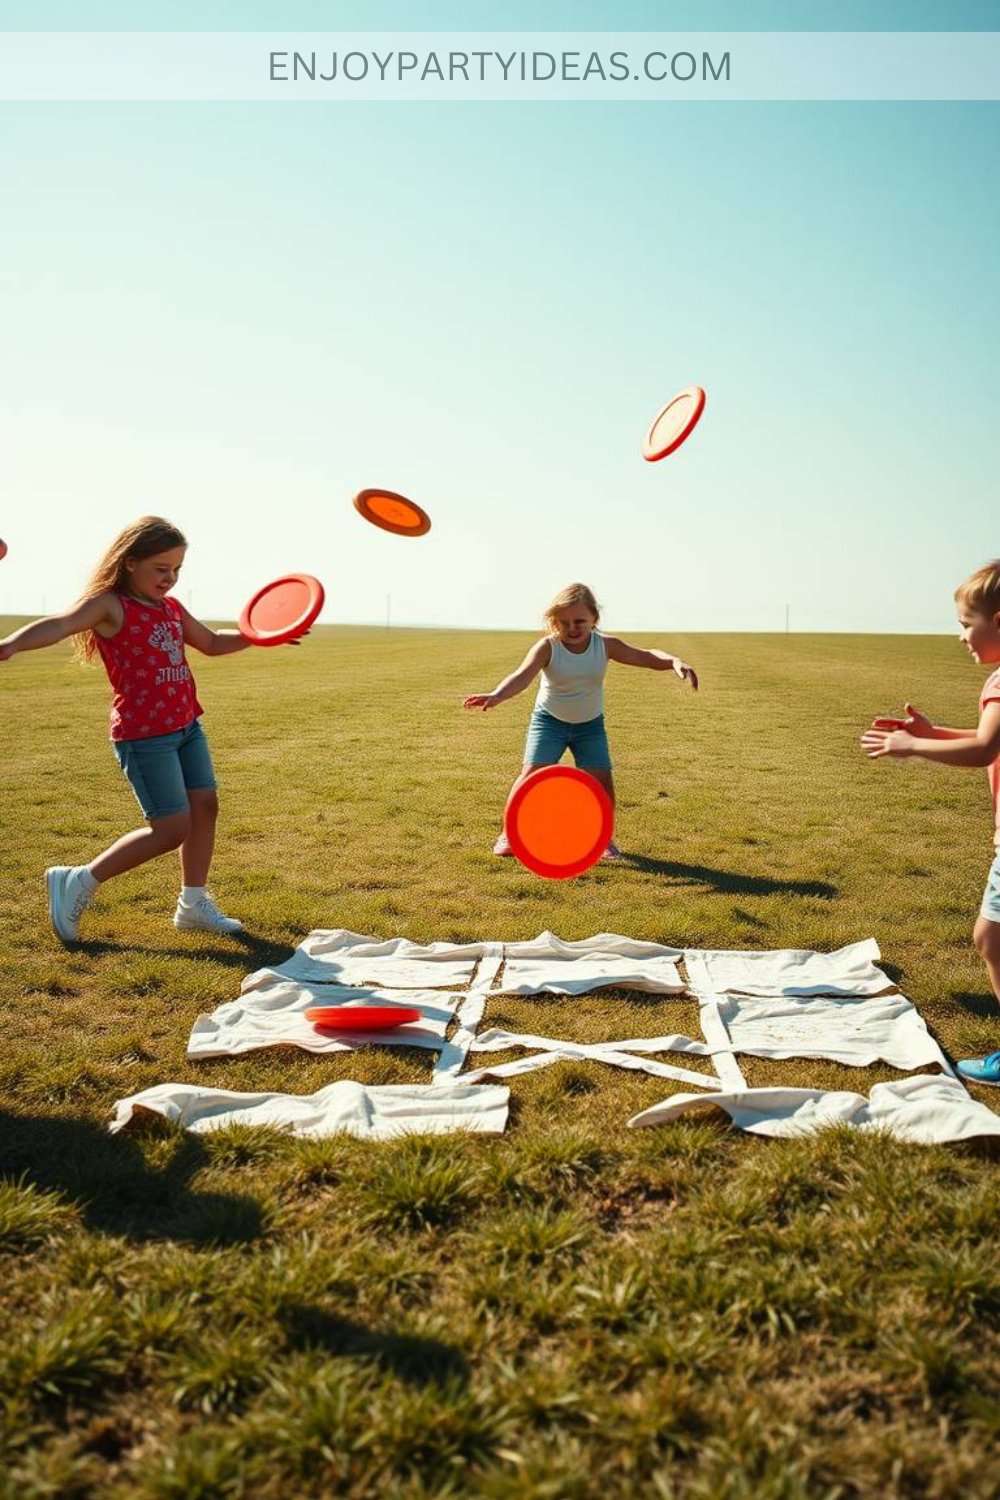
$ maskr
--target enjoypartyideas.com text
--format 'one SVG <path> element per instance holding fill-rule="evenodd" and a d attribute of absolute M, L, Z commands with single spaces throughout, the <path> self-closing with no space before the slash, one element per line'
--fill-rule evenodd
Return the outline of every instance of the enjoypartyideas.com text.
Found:
<path fill-rule="evenodd" d="M 403 84 L 416 82 L 451 83 L 587 83 L 641 81 L 668 84 L 697 82 L 726 84 L 730 81 L 730 54 L 727 50 L 715 59 L 708 53 L 650 51 L 635 59 L 621 49 L 604 54 L 594 51 L 513 51 L 507 56 L 498 51 L 387 51 L 383 56 L 375 51 L 352 50 L 341 53 L 334 51 L 271 51 L 269 55 L 269 79 L 274 84 L 322 82 Z"/>

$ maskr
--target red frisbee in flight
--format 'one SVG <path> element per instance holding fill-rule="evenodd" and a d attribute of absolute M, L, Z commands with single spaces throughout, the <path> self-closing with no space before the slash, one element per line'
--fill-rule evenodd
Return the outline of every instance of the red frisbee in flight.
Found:
<path fill-rule="evenodd" d="M 1 537 L 0 540 L 0 560 L 2 560 L 6 555 L 8 549 L 6 544 Z"/>
<path fill-rule="evenodd" d="M 658 461 L 672 453 L 687 439 L 697 424 L 705 407 L 706 397 L 704 389 L 699 386 L 692 386 L 675 395 L 659 413 L 653 422 L 643 444 L 643 457 L 650 462 Z"/>
<path fill-rule="evenodd" d="M 280 578 L 258 590 L 245 607 L 239 621 L 239 632 L 254 644 L 260 646 L 280 645 L 300 637 L 315 621 L 323 607 L 325 596 L 322 584 L 312 575 L 296 574 Z"/>
<path fill-rule="evenodd" d="M 387 489 L 369 488 L 360 491 L 355 497 L 353 502 L 356 509 L 365 519 L 380 528 L 398 535 L 413 537 L 424 535 L 431 529 L 431 521 L 426 512 L 413 501 L 402 495 Z"/>
<path fill-rule="evenodd" d="M 528 776 L 511 794 L 505 810 L 505 830 L 515 856 L 529 869 L 544 878 L 563 879 L 582 874 L 599 860 L 612 840 L 614 813 L 609 795 L 593 776 L 575 767 L 558 765 L 542 767 Z"/>
<path fill-rule="evenodd" d="M 348 1006 L 312 1007 L 303 1013 L 319 1029 L 341 1032 L 390 1030 L 421 1019 L 422 1012 L 418 1008 L 392 1005 L 362 1005 Z"/>

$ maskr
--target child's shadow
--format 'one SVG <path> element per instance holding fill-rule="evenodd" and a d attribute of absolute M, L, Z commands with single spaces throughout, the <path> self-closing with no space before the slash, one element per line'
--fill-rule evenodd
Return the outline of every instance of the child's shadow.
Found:
<path fill-rule="evenodd" d="M 995 1021 L 1000 1015 L 1000 1004 L 994 995 L 987 993 L 958 992 L 953 994 L 952 999 L 966 1011 L 987 1020 Z"/>
<path fill-rule="evenodd" d="M 264 1227 L 260 1204 L 251 1198 L 227 1193 L 192 1191 L 189 1180 L 208 1160 L 204 1144 L 196 1135 L 177 1136 L 176 1145 L 162 1169 L 151 1168 L 132 1139 L 112 1135 L 87 1119 L 20 1115 L 0 1109 L 0 1174 L 56 1194 L 76 1205 L 87 1228 L 136 1241 L 167 1240 L 203 1245 L 248 1243 L 261 1237 Z"/>
<path fill-rule="evenodd" d="M 207 959 L 222 966 L 247 970 L 248 964 L 255 968 L 272 968 L 287 961 L 297 950 L 292 946 L 255 937 L 247 932 L 229 935 L 226 945 L 216 944 L 205 946 L 178 942 L 175 946 L 154 947 L 129 942 L 125 944 L 114 943 L 103 939 L 81 940 L 69 945 L 73 950 L 92 956 L 113 955 L 120 956 L 123 951 L 159 958 L 174 958 L 188 954 Z"/>
<path fill-rule="evenodd" d="M 837 887 L 825 881 L 805 881 L 783 880 L 759 875 L 743 874 L 703 866 L 666 861 L 636 854 L 627 853 L 622 855 L 622 861 L 647 873 L 668 877 L 679 883 L 710 885 L 729 895 L 765 895 L 778 893 L 810 896 L 830 901 L 839 894 Z"/>

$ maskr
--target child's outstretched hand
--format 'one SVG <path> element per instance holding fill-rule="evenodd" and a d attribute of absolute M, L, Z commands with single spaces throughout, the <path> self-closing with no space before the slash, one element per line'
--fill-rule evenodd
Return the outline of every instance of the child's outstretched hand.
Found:
<path fill-rule="evenodd" d="M 464 708 L 480 708 L 485 711 L 495 706 L 498 701 L 493 694 L 477 694 L 466 697 L 463 701 Z"/>
<path fill-rule="evenodd" d="M 696 671 L 690 666 L 677 658 L 673 658 L 672 669 L 682 681 L 689 680 L 693 690 L 698 691 L 698 679 Z"/>
<path fill-rule="evenodd" d="M 915 737 L 933 737 L 933 723 L 910 703 L 905 703 L 905 712 L 908 717 L 904 719 L 888 718 L 877 718 L 873 721 L 872 728 L 886 730 L 905 730 Z"/>
<path fill-rule="evenodd" d="M 903 728 L 888 729 L 873 726 L 861 736 L 861 746 L 869 758 L 879 758 L 883 756 L 905 757 L 911 754 L 915 737 Z"/>

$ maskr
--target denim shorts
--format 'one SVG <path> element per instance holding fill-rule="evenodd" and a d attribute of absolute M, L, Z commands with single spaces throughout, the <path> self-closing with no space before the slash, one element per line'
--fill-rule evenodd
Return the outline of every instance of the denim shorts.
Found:
<path fill-rule="evenodd" d="M 1000 852 L 998 852 L 990 869 L 980 911 L 980 916 L 987 920 L 1000 924 Z"/>
<path fill-rule="evenodd" d="M 187 812 L 189 807 L 188 790 L 215 789 L 216 785 L 208 741 L 197 719 L 181 731 L 140 739 L 112 741 L 114 752 L 147 820 L 164 818 Z"/>
<path fill-rule="evenodd" d="M 557 764 L 568 747 L 572 751 L 576 766 L 585 770 L 611 770 L 611 762 L 603 715 L 582 723 L 570 723 L 559 719 L 544 709 L 535 707 L 528 728 L 523 764 L 537 767 Z"/>

